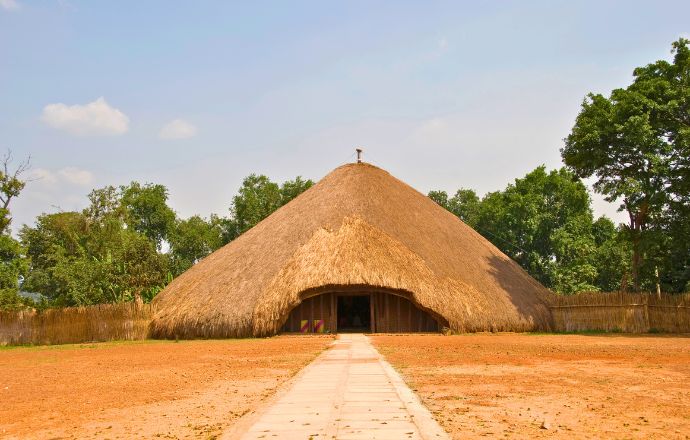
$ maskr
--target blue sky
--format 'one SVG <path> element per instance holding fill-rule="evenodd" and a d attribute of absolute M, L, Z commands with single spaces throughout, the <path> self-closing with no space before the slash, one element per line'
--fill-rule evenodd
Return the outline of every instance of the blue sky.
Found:
<path fill-rule="evenodd" d="M 170 189 L 171 205 L 181 215 L 225 213 L 243 177 L 255 171 L 280 181 L 299 175 L 317 180 L 337 166 L 351 160 L 355 145 L 363 145 L 366 160 L 386 169 L 419 190 L 473 188 L 481 194 L 498 189 L 541 164 L 552 168 L 561 166 L 559 151 L 587 92 L 603 92 L 629 84 L 633 68 L 670 55 L 671 42 L 690 33 L 690 3 L 686 1 L 506 2 L 354 2 L 183 2 L 169 1 L 121 2 L 0 0 L 0 149 L 11 148 L 17 159 L 32 155 L 32 180 L 14 205 L 14 231 L 40 213 L 84 208 L 90 188 L 133 181 L 164 183 Z M 625 220 L 597 197 L 595 211 Z"/>

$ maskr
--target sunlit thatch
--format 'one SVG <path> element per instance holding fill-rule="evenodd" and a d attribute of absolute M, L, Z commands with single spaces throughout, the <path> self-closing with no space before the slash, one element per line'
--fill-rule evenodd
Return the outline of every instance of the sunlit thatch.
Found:
<path fill-rule="evenodd" d="M 209 256 L 172 282 L 155 300 L 158 309 L 151 326 L 154 335 L 160 337 L 238 337 L 275 334 L 305 293 L 322 287 L 364 286 L 373 290 L 379 287 L 408 292 L 410 299 L 420 307 L 444 318 L 455 331 L 505 330 L 520 331 L 550 328 L 551 319 L 547 303 L 550 293 L 521 268 L 475 231 L 425 196 L 381 169 L 368 164 L 359 163 L 340 166 L 310 189 L 277 211 L 237 239 Z"/>

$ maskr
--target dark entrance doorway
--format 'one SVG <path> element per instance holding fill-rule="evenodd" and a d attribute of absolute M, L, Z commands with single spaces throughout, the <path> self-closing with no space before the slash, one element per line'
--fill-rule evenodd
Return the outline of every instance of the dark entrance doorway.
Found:
<path fill-rule="evenodd" d="M 323 333 L 350 332 L 393 333 L 426 332 L 437 332 L 448 323 L 441 317 L 435 316 L 420 308 L 408 298 L 383 291 L 372 291 L 368 292 L 353 288 L 349 291 L 345 289 L 338 291 L 330 291 L 307 297 L 298 305 L 291 310 L 282 328 L 282 332 Z"/>
<path fill-rule="evenodd" d="M 337 332 L 371 332 L 371 320 L 370 295 L 341 295 L 337 297 L 337 317 L 338 321 Z"/>

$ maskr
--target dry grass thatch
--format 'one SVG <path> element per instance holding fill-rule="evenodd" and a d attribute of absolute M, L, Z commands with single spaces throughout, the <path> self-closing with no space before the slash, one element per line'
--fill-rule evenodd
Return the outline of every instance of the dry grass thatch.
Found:
<path fill-rule="evenodd" d="M 636 294 L 619 292 L 607 293 L 592 292 L 569 296 L 560 296 L 555 298 L 551 308 L 554 321 L 554 328 L 559 331 L 586 331 L 591 330 L 628 332 L 633 333 L 642 333 L 653 331 L 675 333 L 685 333 L 690 332 L 690 293 L 679 295 Z"/>
<path fill-rule="evenodd" d="M 270 335 L 278 331 L 292 308 L 299 304 L 304 293 L 319 288 L 357 285 L 406 291 L 414 303 L 445 318 L 452 329 L 457 331 L 504 330 L 548 330 L 552 324 L 547 301 L 553 295 L 483 237 L 430 199 L 376 166 L 361 163 L 340 166 L 317 184 L 234 241 L 210 255 L 172 282 L 155 300 L 158 310 L 152 323 L 152 334 L 157 337 L 237 337 Z"/>
<path fill-rule="evenodd" d="M 130 303 L 105 304 L 83 307 L 64 308 L 39 311 L 0 312 L 0 345 L 47 344 L 57 344 L 121 340 L 142 340 L 148 337 L 149 325 L 154 309 L 151 304 Z"/>

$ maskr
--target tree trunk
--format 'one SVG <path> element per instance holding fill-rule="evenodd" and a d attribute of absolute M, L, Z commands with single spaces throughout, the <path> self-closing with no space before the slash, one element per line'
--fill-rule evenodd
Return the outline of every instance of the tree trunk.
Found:
<path fill-rule="evenodd" d="M 632 260 L 632 266 L 631 270 L 633 281 L 633 288 L 635 293 L 640 291 L 639 269 L 642 262 L 642 256 L 640 248 L 641 240 L 641 234 L 646 227 L 647 214 L 649 206 L 647 202 L 641 204 L 637 210 L 633 210 L 633 208 L 629 207 L 627 209 L 630 221 L 630 232 L 632 236 L 633 253 Z"/>
<path fill-rule="evenodd" d="M 641 261 L 641 257 L 639 247 L 639 238 L 636 233 L 636 235 L 633 240 L 633 246 L 632 267 L 631 269 L 633 281 L 633 292 L 640 292 L 639 273 L 639 268 Z"/>
<path fill-rule="evenodd" d="M 656 290 L 657 298 L 661 298 L 660 278 L 659 273 L 658 266 L 655 266 L 656 287 Z"/>

